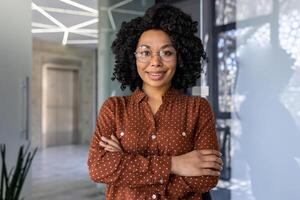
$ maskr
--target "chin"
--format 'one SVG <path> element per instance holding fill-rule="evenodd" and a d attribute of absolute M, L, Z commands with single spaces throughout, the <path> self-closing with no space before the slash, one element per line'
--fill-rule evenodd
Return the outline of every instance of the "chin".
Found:
<path fill-rule="evenodd" d="M 168 82 L 162 81 L 156 81 L 148 80 L 143 82 L 149 86 L 153 87 L 158 88 L 169 86 L 172 85 Z"/>

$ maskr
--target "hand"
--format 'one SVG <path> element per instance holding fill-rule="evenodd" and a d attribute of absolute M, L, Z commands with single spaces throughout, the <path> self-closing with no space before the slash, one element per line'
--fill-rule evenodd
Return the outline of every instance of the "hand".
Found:
<path fill-rule="evenodd" d="M 110 139 L 106 137 L 102 136 L 101 139 L 101 141 L 99 143 L 100 146 L 104 147 L 105 150 L 111 152 L 119 152 L 123 153 L 123 151 L 122 147 L 120 143 L 116 137 L 117 136 L 111 135 L 111 138 Z"/>
<path fill-rule="evenodd" d="M 172 161 L 171 172 L 178 175 L 183 176 L 200 176 L 204 175 L 215 176 L 219 176 L 222 169 L 222 167 L 223 163 L 221 157 L 220 159 L 221 153 L 218 151 L 210 149 L 205 149 L 207 150 L 195 150 L 185 154 L 178 156 L 174 156 L 172 157 Z"/>

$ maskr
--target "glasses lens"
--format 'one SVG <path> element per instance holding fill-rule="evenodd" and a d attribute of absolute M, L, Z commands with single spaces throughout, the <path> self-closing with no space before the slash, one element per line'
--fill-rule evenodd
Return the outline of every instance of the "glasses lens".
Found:
<path fill-rule="evenodd" d="M 165 61 L 171 61 L 176 58 L 176 53 L 175 49 L 171 48 L 167 48 L 169 49 L 164 49 L 159 51 L 159 54 L 161 58 Z"/>
<path fill-rule="evenodd" d="M 150 62 L 153 55 L 153 53 L 150 48 L 144 46 L 140 46 L 135 53 L 136 59 L 140 61 L 141 62 Z M 155 54 L 158 54 L 161 60 L 162 59 L 164 61 L 171 61 L 175 59 L 176 59 L 176 50 L 172 47 L 167 47 L 169 48 L 162 49 L 158 52 Z"/>
<path fill-rule="evenodd" d="M 142 47 L 139 47 L 135 53 L 137 59 L 142 62 L 148 62 L 150 61 L 152 56 L 152 52 L 150 48 L 144 46 L 140 46 Z"/>

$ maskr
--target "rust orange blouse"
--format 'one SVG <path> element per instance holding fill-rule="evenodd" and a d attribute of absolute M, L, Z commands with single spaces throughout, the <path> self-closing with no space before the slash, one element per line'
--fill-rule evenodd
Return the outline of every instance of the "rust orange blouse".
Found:
<path fill-rule="evenodd" d="M 189 177 L 178 176 L 170 173 L 171 167 L 171 156 L 181 155 L 189 152 L 195 149 L 214 149 L 219 150 L 216 134 L 213 114 L 208 102 L 203 98 L 183 95 L 176 90 L 172 88 L 167 91 L 163 97 L 163 102 L 154 116 L 147 102 L 147 96 L 142 90 L 138 89 L 130 96 L 114 97 L 108 98 L 101 107 L 97 122 L 96 129 L 92 139 L 89 151 L 88 164 L 90 177 L 93 181 L 107 184 L 106 195 L 106 200 L 133 200 L 166 199 L 170 200 L 181 199 L 201 199 L 201 193 L 206 192 L 215 186 L 218 181 L 218 177 L 209 176 Z M 99 144 L 101 136 L 105 136 L 109 138 L 113 134 L 118 138 L 124 150 L 124 153 L 114 152 L 107 152 Z"/>

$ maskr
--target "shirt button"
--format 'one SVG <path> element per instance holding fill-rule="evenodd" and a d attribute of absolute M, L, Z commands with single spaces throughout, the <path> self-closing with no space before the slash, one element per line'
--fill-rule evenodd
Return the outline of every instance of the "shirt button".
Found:
<path fill-rule="evenodd" d="M 153 194 L 152 197 L 152 199 L 156 199 L 157 198 L 156 194 Z"/>
<path fill-rule="evenodd" d="M 188 135 L 184 132 L 182 132 L 182 136 L 186 137 L 184 136 Z"/>
<path fill-rule="evenodd" d="M 122 132 L 121 131 L 120 136 L 124 136 L 124 132 Z"/>
<path fill-rule="evenodd" d="M 164 181 L 162 177 L 159 181 L 162 185 Z"/>
<path fill-rule="evenodd" d="M 153 134 L 151 137 L 153 140 L 156 139 L 156 135 Z"/>

